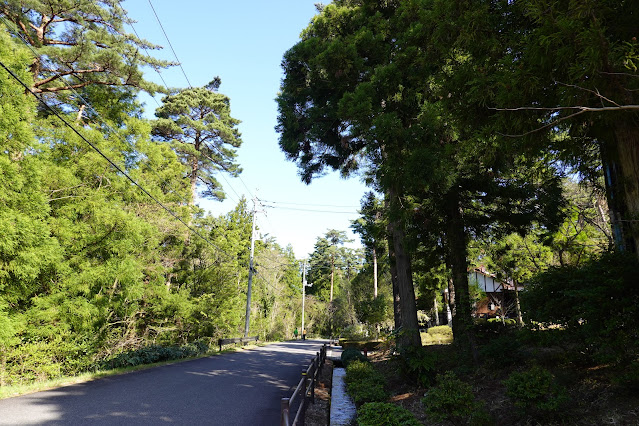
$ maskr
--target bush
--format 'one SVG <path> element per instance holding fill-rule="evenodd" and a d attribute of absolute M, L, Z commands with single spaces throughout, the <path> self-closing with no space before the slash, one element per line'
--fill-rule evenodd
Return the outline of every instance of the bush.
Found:
<path fill-rule="evenodd" d="M 522 361 L 523 357 L 521 350 L 521 345 L 515 335 L 505 335 L 494 338 L 480 348 L 480 354 L 483 360 L 494 366 L 512 366 Z"/>
<path fill-rule="evenodd" d="M 349 393 L 357 405 L 360 405 L 369 402 L 375 402 L 384 401 L 389 397 L 384 389 L 385 383 L 385 379 L 370 363 L 357 360 L 353 360 L 346 369 L 346 373 L 345 382 Z"/>
<path fill-rule="evenodd" d="M 516 407 L 520 409 L 523 413 L 538 417 L 547 418 L 557 417 L 568 400 L 567 391 L 557 383 L 553 375 L 548 370 L 535 366 L 528 370 L 523 372 L 513 372 L 504 383 L 507 389 L 507 394 L 511 399 Z"/>
<path fill-rule="evenodd" d="M 437 422 L 441 422 L 447 420 L 460 425 L 462 424 L 487 425 L 491 423 L 489 418 L 481 403 L 476 400 L 470 385 L 458 379 L 455 374 L 449 371 L 442 375 L 437 375 L 437 382 L 436 386 L 430 389 L 422 400 L 427 414 L 431 419 Z"/>
<path fill-rule="evenodd" d="M 359 340 L 339 339 L 339 345 L 346 349 L 356 349 L 361 351 L 365 350 L 370 351 L 378 349 L 383 342 L 379 340 Z"/>
<path fill-rule="evenodd" d="M 357 414 L 357 424 L 360 426 L 416 426 L 420 425 L 411 412 L 401 407 L 394 404 L 381 402 L 370 402 L 361 406 Z"/>
<path fill-rule="evenodd" d="M 616 377 L 613 378 L 613 383 L 632 393 L 636 393 L 639 392 L 639 359 L 638 359 L 623 368 Z"/>
<path fill-rule="evenodd" d="M 579 338 L 586 345 L 600 351 L 601 361 L 609 362 L 628 361 L 637 347 L 635 336 L 639 326 L 635 319 L 639 317 L 639 288 L 636 284 L 636 276 L 639 263 L 633 254 L 609 253 L 582 266 L 569 266 L 552 268 L 532 279 L 521 296 L 522 307 L 531 319 L 546 325 L 559 325 L 568 333 Z M 599 355 L 593 350 L 593 355 Z"/>
<path fill-rule="evenodd" d="M 109 369 L 128 367 L 184 358 L 188 358 L 200 355 L 207 352 L 209 349 L 208 343 L 199 341 L 182 346 L 165 347 L 157 345 L 153 345 L 121 353 L 107 360 L 102 363 L 102 368 Z"/>
<path fill-rule="evenodd" d="M 343 349 L 340 359 L 345 368 L 348 367 L 349 363 L 355 360 L 364 361 L 368 361 L 367 357 L 362 354 L 359 350 L 352 348 Z"/>
<path fill-rule="evenodd" d="M 424 386 L 428 386 L 434 383 L 437 372 L 442 370 L 444 353 L 436 350 L 428 350 L 425 348 L 410 348 L 405 351 L 400 361 L 402 373 L 408 378 Z"/>

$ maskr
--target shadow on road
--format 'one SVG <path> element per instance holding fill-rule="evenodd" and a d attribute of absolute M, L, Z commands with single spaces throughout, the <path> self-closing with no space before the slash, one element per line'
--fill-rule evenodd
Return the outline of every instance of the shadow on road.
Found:
<path fill-rule="evenodd" d="M 0 401 L 0 425 L 33 425 L 37 424 L 58 425 L 94 424 L 125 425 L 173 423 L 182 424 L 259 425 L 279 425 L 280 399 L 291 394 L 300 377 L 301 372 L 325 341 L 315 340 L 285 342 L 251 348 L 247 350 L 178 363 L 74 385 Z"/>

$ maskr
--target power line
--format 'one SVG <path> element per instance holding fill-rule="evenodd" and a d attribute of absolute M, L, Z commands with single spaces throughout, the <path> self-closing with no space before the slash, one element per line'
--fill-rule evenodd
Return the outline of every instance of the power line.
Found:
<path fill-rule="evenodd" d="M 157 67 L 153 66 L 151 67 L 156 71 L 168 92 L 169 91 L 168 86 L 165 81 L 163 77 Z M 131 28 L 138 39 L 141 40 L 141 38 L 134 27 L 132 22 L 128 22 L 128 24 Z M 159 107 L 161 106 L 158 100 L 154 96 L 152 97 L 158 106 Z M 146 48 L 147 47 L 143 47 L 144 50 L 148 56 L 151 56 Z"/>
<path fill-rule="evenodd" d="M 326 210 L 308 209 L 289 207 L 274 206 L 270 205 L 265 205 L 265 207 L 272 208 L 274 208 L 282 210 L 301 211 L 306 212 L 323 213 L 340 214 L 350 214 L 348 215 L 358 214 L 358 212 L 356 211 L 336 211 Z"/>
<path fill-rule="evenodd" d="M 343 205 L 322 204 L 302 203 L 290 202 L 276 201 L 262 200 L 265 202 L 275 204 L 279 204 L 299 206 L 303 206 L 324 207 L 349 208 L 353 208 L 357 209 L 361 206 Z"/>
<path fill-rule="evenodd" d="M 101 156 L 114 168 L 155 202 L 192 232 L 210 245 L 231 258 L 233 257 L 214 244 L 195 229 L 182 220 L 179 216 L 161 202 L 142 186 L 138 183 L 120 167 L 66 120 L 54 109 L 43 100 L 25 83 L 0 60 L 0 66 L 6 70 L 11 76 L 31 94 L 46 108 L 51 112 L 95 151 Z"/>
<path fill-rule="evenodd" d="M 151 0 L 147 0 L 152 9 L 158 23 L 166 39 L 181 70 L 188 84 L 191 89 L 193 88 L 181 63 L 178 58 L 176 53 L 160 20 L 158 15 L 156 12 Z"/>
<path fill-rule="evenodd" d="M 157 13 L 151 1 L 152 0 L 148 0 L 149 4 L 151 7 L 158 23 L 163 33 L 166 40 L 170 47 L 174 57 L 178 64 L 188 84 L 189 88 L 193 89 L 189 79 L 174 49 Z M 237 176 L 246 189 L 251 198 L 255 198 L 252 193 L 245 183 L 240 175 Z M 214 144 L 213 146 L 206 144 L 209 148 L 215 151 L 224 158 L 225 156 Z M 241 198 L 229 182 L 225 180 L 233 192 L 237 195 L 239 200 Z M 223 164 L 219 164 L 226 172 L 231 173 Z M 167 90 L 170 91 L 166 82 L 162 79 Z M 156 72 L 160 73 L 156 68 Z M 131 25 L 132 29 L 134 27 Z"/>

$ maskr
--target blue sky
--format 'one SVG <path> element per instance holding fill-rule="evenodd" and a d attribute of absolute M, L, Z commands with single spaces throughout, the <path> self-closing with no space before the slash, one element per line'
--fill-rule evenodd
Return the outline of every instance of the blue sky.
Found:
<path fill-rule="evenodd" d="M 223 214 L 235 208 L 239 195 L 251 199 L 251 194 L 267 201 L 275 201 L 280 208 L 269 208 L 266 215 L 258 215 L 258 225 L 263 233 L 275 237 L 282 246 L 292 244 L 297 257 L 302 258 L 312 251 L 315 240 L 329 229 L 345 230 L 358 243 L 357 237 L 349 233 L 350 220 L 357 218 L 356 210 L 366 190 L 365 186 L 356 178 L 345 180 L 333 173 L 316 180 L 309 185 L 301 184 L 295 164 L 287 161 L 278 146 L 278 135 L 275 131 L 277 112 L 275 100 L 282 77 L 281 62 L 283 54 L 299 40 L 299 35 L 316 13 L 315 4 L 317 0 L 226 1 L 210 0 L 152 0 L 153 5 L 192 86 L 203 86 L 217 76 L 223 81 L 219 91 L 230 97 L 233 116 L 243 122 L 239 127 L 242 134 L 243 144 L 238 153 L 238 160 L 243 170 L 241 179 L 219 178 L 229 198 L 222 203 L 202 200 L 198 203 L 215 215 Z M 122 3 L 132 19 L 137 21 L 134 27 L 140 37 L 165 47 L 162 51 L 153 53 L 156 57 L 173 60 L 173 54 L 156 19 L 148 0 L 127 0 Z M 164 79 L 170 87 L 189 87 L 179 67 L 161 72 Z M 147 116 L 151 118 L 157 105 L 154 99 L 142 98 L 146 104 Z M 148 79 L 161 83 L 157 74 L 149 69 L 146 73 Z"/>

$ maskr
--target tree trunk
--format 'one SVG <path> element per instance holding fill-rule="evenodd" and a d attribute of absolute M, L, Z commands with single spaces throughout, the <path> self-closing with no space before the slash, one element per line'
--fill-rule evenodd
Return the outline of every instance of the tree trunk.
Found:
<path fill-rule="evenodd" d="M 467 342 L 476 361 L 478 358 L 472 325 L 470 293 L 469 292 L 466 233 L 460 203 L 460 196 L 458 188 L 453 187 L 445 197 L 445 206 L 448 217 L 446 223 L 446 235 L 448 250 L 448 258 L 451 270 L 454 289 L 455 312 L 453 318 L 453 333 L 456 340 Z"/>
<path fill-rule="evenodd" d="M 435 325 L 438 326 L 440 325 L 438 309 L 437 297 L 436 293 L 433 300 L 434 302 L 434 311 L 435 321 Z"/>
<path fill-rule="evenodd" d="M 197 187 L 197 179 L 199 167 L 199 162 L 197 156 L 193 156 L 192 161 L 191 168 L 192 168 L 191 172 L 190 181 L 191 196 L 189 202 L 189 206 L 194 206 L 197 195 L 196 189 Z"/>
<path fill-rule="evenodd" d="M 403 332 L 400 341 L 399 347 L 421 346 L 414 289 L 412 275 L 411 261 L 404 245 L 405 236 L 402 224 L 398 222 L 392 222 L 393 241 L 395 252 L 395 256 L 397 271 L 397 279 L 401 314 L 402 328 Z"/>
<path fill-rule="evenodd" d="M 388 235 L 387 233 L 388 251 L 389 263 L 393 295 L 394 326 L 397 331 L 401 326 L 401 317 L 400 298 L 398 286 L 398 282 L 396 260 L 391 229 L 391 225 L 389 223 L 387 227 Z"/>
<path fill-rule="evenodd" d="M 331 270 L 330 289 L 330 302 L 334 301 L 333 300 L 334 288 L 334 258 L 332 255 L 331 260 Z"/>
<path fill-rule="evenodd" d="M 374 299 L 376 299 L 378 295 L 378 279 L 377 274 L 378 276 L 377 257 L 375 248 L 374 246 L 372 250 L 373 264 L 373 272 L 374 276 L 373 277 L 374 295 Z"/>
<path fill-rule="evenodd" d="M 625 214 L 622 218 L 623 222 L 621 224 L 626 237 L 626 250 L 639 254 L 639 160 L 639 127 L 632 124 L 630 117 L 627 121 L 623 121 L 617 124 L 615 128 L 616 144 L 619 162 L 620 181 L 623 192 L 623 198 Z"/>
<path fill-rule="evenodd" d="M 515 294 L 515 304 L 517 317 L 518 325 L 520 327 L 524 325 L 521 311 L 519 295 L 518 289 L 518 285 L 516 281 L 513 281 Z"/>

